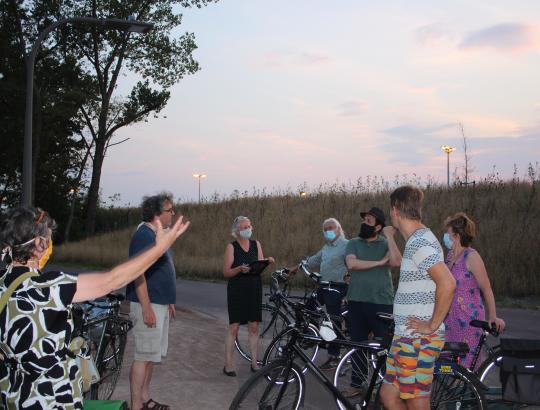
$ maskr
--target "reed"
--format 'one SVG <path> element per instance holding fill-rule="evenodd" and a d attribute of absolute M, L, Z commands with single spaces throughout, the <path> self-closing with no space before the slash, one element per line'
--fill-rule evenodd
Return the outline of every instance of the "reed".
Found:
<path fill-rule="evenodd" d="M 230 233 L 232 221 L 238 215 L 249 216 L 254 227 L 254 237 L 261 242 L 265 256 L 274 256 L 277 267 L 289 266 L 316 252 L 323 244 L 321 224 L 325 218 L 334 217 L 340 220 L 348 237 L 356 236 L 361 222 L 359 213 L 373 206 L 381 207 L 388 216 L 389 194 L 394 186 L 402 182 L 419 182 L 398 180 L 390 184 L 381 179 L 369 178 L 351 185 L 320 186 L 304 197 L 290 191 L 269 193 L 264 190 L 247 193 L 236 192 L 228 198 L 215 197 L 200 204 L 178 204 L 177 208 L 193 223 L 188 232 L 174 244 L 173 253 L 178 276 L 184 277 L 217 280 L 222 278 L 223 253 L 227 243 L 232 240 Z M 494 291 L 499 296 L 520 297 L 540 295 L 540 249 L 537 236 L 540 231 L 540 208 L 539 183 L 534 178 L 529 181 L 518 180 L 504 181 L 494 177 L 473 186 L 448 188 L 425 183 L 424 223 L 440 238 L 443 233 L 443 222 L 446 217 L 460 211 L 466 212 L 477 222 L 478 236 L 473 245 L 484 258 Z M 136 226 L 93 237 L 79 242 L 62 245 L 55 248 L 54 262 L 109 267 L 127 258 L 128 243 Z M 139 210 L 132 208 L 127 211 L 135 215 Z M 398 242 L 403 248 L 403 240 Z"/>

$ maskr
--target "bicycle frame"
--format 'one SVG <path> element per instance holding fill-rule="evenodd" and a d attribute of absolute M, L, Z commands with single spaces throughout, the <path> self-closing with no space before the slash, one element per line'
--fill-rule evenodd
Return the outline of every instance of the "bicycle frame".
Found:
<path fill-rule="evenodd" d="M 350 402 L 334 385 L 326 376 L 301 349 L 297 343 L 298 338 L 304 341 L 311 341 L 315 343 L 326 343 L 330 345 L 339 345 L 340 347 L 359 348 L 369 349 L 377 358 L 376 365 L 365 395 L 361 408 L 367 409 L 369 400 L 374 390 L 378 375 L 386 360 L 387 353 L 386 349 L 381 347 L 379 343 L 353 342 L 345 340 L 324 341 L 322 338 L 300 333 L 296 327 L 290 326 L 296 330 L 291 337 L 284 349 L 286 354 L 289 372 L 288 372 L 278 397 L 282 397 L 286 389 L 289 378 L 289 373 L 295 359 L 299 357 L 306 367 L 311 370 L 316 379 L 338 400 L 348 409 L 353 410 L 356 408 Z"/>

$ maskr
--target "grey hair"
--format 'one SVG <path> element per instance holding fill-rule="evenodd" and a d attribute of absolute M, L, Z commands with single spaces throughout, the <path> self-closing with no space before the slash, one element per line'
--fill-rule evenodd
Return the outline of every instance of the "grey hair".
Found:
<path fill-rule="evenodd" d="M 341 232 L 340 235 L 341 236 L 345 239 L 346 239 L 345 233 L 340 223 L 337 219 L 332 217 L 332 218 L 325 219 L 322 225 L 322 229 L 324 233 L 324 226 L 329 223 L 333 223 L 340 231 Z"/>
<path fill-rule="evenodd" d="M 244 216 L 238 216 L 234 219 L 233 224 L 231 230 L 231 235 L 235 238 L 237 238 L 237 232 L 239 224 L 243 221 L 250 221 L 250 219 L 248 217 Z"/>

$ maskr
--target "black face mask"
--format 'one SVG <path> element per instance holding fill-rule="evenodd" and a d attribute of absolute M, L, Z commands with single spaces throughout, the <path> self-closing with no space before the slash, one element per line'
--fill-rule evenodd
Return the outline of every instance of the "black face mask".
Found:
<path fill-rule="evenodd" d="M 371 238 L 376 235 L 375 228 L 376 230 L 375 226 L 372 226 L 365 223 L 362 223 L 359 235 L 360 238 L 366 239 Z"/>

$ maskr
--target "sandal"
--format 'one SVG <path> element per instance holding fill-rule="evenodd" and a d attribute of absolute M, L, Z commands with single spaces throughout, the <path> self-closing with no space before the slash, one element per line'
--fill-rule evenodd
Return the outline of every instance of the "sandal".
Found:
<path fill-rule="evenodd" d="M 171 410 L 170 406 L 163 404 L 159 403 L 152 399 L 150 399 L 145 403 L 143 403 L 143 406 L 141 410 Z"/>

